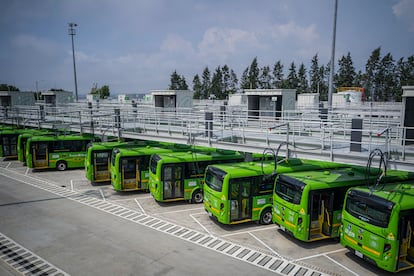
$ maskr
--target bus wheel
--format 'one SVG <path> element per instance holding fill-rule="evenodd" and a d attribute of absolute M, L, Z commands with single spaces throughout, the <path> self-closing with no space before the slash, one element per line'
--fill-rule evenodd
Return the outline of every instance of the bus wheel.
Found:
<path fill-rule="evenodd" d="M 59 161 L 56 166 L 57 170 L 62 171 L 66 170 L 67 169 L 67 165 L 66 162 L 62 161 Z"/>
<path fill-rule="evenodd" d="M 260 224 L 267 225 L 271 223 L 272 221 L 272 212 L 270 208 L 265 209 L 261 214 L 260 219 Z"/>
<path fill-rule="evenodd" d="M 202 203 L 203 201 L 203 192 L 202 194 L 201 190 L 197 190 L 193 193 L 192 198 L 192 203 Z"/>

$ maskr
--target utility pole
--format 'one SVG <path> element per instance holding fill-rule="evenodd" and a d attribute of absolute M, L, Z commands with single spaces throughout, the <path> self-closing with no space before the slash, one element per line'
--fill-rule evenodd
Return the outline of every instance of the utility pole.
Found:
<path fill-rule="evenodd" d="M 333 30 L 332 49 L 331 55 L 330 70 L 329 84 L 328 91 L 328 109 L 331 110 L 332 108 L 332 97 L 334 69 L 335 57 L 335 46 L 336 34 L 336 30 L 337 12 L 338 0 L 335 0 L 334 19 Z"/>
<path fill-rule="evenodd" d="M 72 45 L 73 63 L 74 74 L 75 90 L 75 98 L 77 103 L 78 101 L 78 96 L 77 83 L 76 68 L 75 59 L 74 42 L 74 35 L 76 35 L 76 31 L 75 27 L 77 27 L 77 24 L 75 23 L 68 23 L 69 27 L 69 34 L 71 37 Z"/>

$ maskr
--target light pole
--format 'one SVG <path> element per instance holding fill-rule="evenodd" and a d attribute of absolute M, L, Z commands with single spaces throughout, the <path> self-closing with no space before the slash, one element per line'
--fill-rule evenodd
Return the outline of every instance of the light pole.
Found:
<path fill-rule="evenodd" d="M 74 43 L 74 35 L 76 35 L 76 31 L 75 27 L 77 27 L 77 24 L 75 23 L 68 23 L 69 27 L 69 34 L 71 37 L 72 45 L 73 63 L 74 73 L 75 91 L 76 102 L 78 102 L 78 96 L 77 85 L 76 68 L 75 60 Z"/>
<path fill-rule="evenodd" d="M 333 80 L 334 74 L 335 53 L 335 46 L 336 34 L 336 30 L 337 12 L 338 0 L 335 0 L 334 20 L 333 29 L 332 49 L 331 55 L 330 68 L 329 86 L 328 89 L 328 108 L 331 109 L 332 107 Z"/>

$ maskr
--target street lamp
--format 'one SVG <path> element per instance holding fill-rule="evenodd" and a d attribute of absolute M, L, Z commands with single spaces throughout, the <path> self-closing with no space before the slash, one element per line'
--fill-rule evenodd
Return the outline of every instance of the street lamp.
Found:
<path fill-rule="evenodd" d="M 338 0 L 335 0 L 334 16 L 333 31 L 332 48 L 330 66 L 330 73 L 328 91 L 328 108 L 331 109 L 332 107 L 333 80 L 334 74 L 335 53 L 335 46 L 336 34 L 336 30 L 337 12 Z"/>
<path fill-rule="evenodd" d="M 78 102 L 78 96 L 77 85 L 76 68 L 75 60 L 74 43 L 74 35 L 76 35 L 76 31 L 75 27 L 77 27 L 77 24 L 75 23 L 68 23 L 69 27 L 69 35 L 71 36 L 72 44 L 73 63 L 74 73 L 75 91 L 76 102 Z"/>

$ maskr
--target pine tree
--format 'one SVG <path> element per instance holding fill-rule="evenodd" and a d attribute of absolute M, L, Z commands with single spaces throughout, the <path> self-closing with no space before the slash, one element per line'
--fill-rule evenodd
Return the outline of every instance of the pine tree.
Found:
<path fill-rule="evenodd" d="M 257 89 L 259 86 L 259 73 L 260 71 L 258 66 L 257 57 L 255 57 L 252 62 L 249 69 L 248 76 L 249 81 L 250 85 L 250 89 Z"/>
<path fill-rule="evenodd" d="M 273 82 L 272 87 L 275 88 L 279 89 L 284 88 L 283 85 L 283 76 L 284 78 L 283 69 L 283 65 L 280 60 L 276 62 L 273 68 Z"/>
<path fill-rule="evenodd" d="M 310 81 L 310 92 L 313 93 L 319 93 L 319 88 L 321 81 L 320 70 L 318 62 L 318 54 L 314 54 L 316 55 L 312 58 L 311 64 L 311 68 L 309 73 Z"/>
<path fill-rule="evenodd" d="M 211 76 L 208 67 L 204 67 L 206 68 L 203 70 L 202 79 L 201 99 L 208 99 L 209 96 L 211 92 Z"/>
<path fill-rule="evenodd" d="M 364 87 L 367 94 L 371 101 L 375 101 L 377 98 L 376 91 L 378 84 L 378 74 L 380 66 L 380 64 L 381 48 L 379 47 L 372 52 L 371 55 L 368 60 L 365 67 L 366 71 L 366 75 Z"/>
<path fill-rule="evenodd" d="M 349 51 L 347 55 L 348 56 L 342 56 L 340 60 L 338 62 L 339 66 L 337 75 L 336 76 L 335 85 L 338 87 L 350 87 L 355 85 L 355 75 L 356 77 L 355 69 L 353 65 L 353 62 Z"/>
<path fill-rule="evenodd" d="M 264 66 L 260 71 L 261 73 L 259 79 L 259 88 L 264 89 L 268 89 L 272 88 L 272 81 L 273 83 L 272 77 L 269 66 Z"/>
<path fill-rule="evenodd" d="M 224 86 L 223 83 L 223 77 L 222 72 L 220 66 L 218 66 L 215 71 L 212 78 L 211 85 L 211 96 L 214 95 L 213 97 L 216 99 L 224 99 L 225 97 L 223 91 Z"/>
<path fill-rule="evenodd" d="M 243 72 L 241 80 L 241 84 L 240 85 L 242 89 L 250 89 L 251 87 L 250 88 L 249 75 L 249 70 L 247 67 Z"/>
<path fill-rule="evenodd" d="M 193 89 L 194 93 L 193 98 L 196 99 L 201 99 L 202 89 L 202 85 L 198 74 L 196 74 L 193 79 Z"/>
<path fill-rule="evenodd" d="M 301 64 L 298 71 L 298 81 L 297 94 L 307 93 L 309 89 L 309 86 L 307 78 L 307 74 L 306 69 L 303 63 L 301 63 Z"/>
<path fill-rule="evenodd" d="M 292 62 L 289 69 L 289 73 L 286 80 L 287 86 L 286 88 L 291 89 L 297 89 L 297 87 L 299 82 L 296 71 L 296 65 Z"/>

